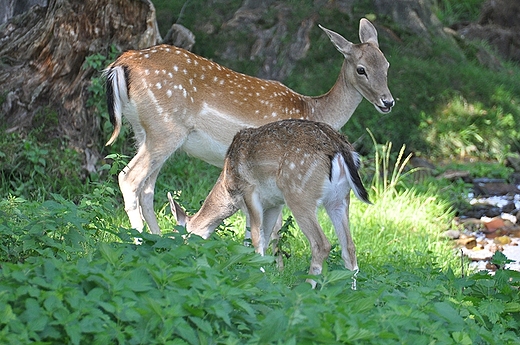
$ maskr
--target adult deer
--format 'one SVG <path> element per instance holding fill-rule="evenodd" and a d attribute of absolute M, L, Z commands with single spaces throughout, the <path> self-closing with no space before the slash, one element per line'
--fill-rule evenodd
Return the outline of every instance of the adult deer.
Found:
<path fill-rule="evenodd" d="M 284 204 L 288 206 L 310 244 L 312 256 L 309 274 L 316 275 L 321 273 L 323 261 L 329 254 L 331 246 L 318 222 L 317 216 L 318 206 L 323 205 L 333 224 L 342 248 L 342 256 L 346 269 L 358 270 L 355 248 L 349 228 L 349 212 L 350 190 L 362 201 L 370 203 L 367 192 L 363 185 L 358 172 L 359 158 L 351 146 L 341 134 L 325 123 L 293 119 L 274 122 L 255 128 L 244 129 L 236 134 L 226 155 L 223 169 L 216 183 L 198 212 L 191 217 L 187 216 L 180 206 L 168 195 L 172 212 L 180 225 L 186 226 L 187 231 L 207 239 L 222 220 L 232 215 L 240 208 L 245 208 L 250 217 L 252 242 L 257 252 L 264 256 L 274 226 Z M 308 280 L 314 287 L 316 282 Z"/>
<path fill-rule="evenodd" d="M 361 44 L 353 44 L 338 34 L 321 26 L 335 46 L 345 57 L 338 79 L 328 93 L 317 97 L 302 96 L 276 81 L 264 80 L 238 73 L 177 47 L 161 45 L 138 51 L 126 51 L 104 71 L 107 78 L 106 90 L 109 114 L 115 129 L 107 144 L 112 144 L 120 132 L 123 113 L 132 126 L 138 147 L 137 153 L 119 175 L 119 185 L 124 198 L 125 208 L 133 228 L 142 231 L 144 218 L 152 233 L 161 233 L 153 208 L 154 189 L 157 177 L 163 164 L 173 152 L 180 149 L 215 166 L 222 166 L 226 151 L 234 135 L 242 128 L 255 127 L 278 120 L 296 118 L 325 122 L 339 130 L 349 119 L 364 96 L 382 113 L 389 113 L 394 104 L 394 100 L 387 86 L 387 72 L 389 64 L 379 49 L 376 28 L 367 20 L 361 18 L 359 32 Z"/>

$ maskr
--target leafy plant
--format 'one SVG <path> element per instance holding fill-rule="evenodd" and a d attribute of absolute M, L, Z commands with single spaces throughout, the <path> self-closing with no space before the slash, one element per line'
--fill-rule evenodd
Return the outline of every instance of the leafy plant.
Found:
<path fill-rule="evenodd" d="M 1 136 L 0 143 L 0 195 L 6 196 L 10 194 L 21 197 L 41 200 L 49 197 L 51 193 L 59 193 L 71 198 L 85 190 L 84 184 L 80 181 L 86 177 L 77 173 L 77 167 L 82 164 L 80 155 L 75 150 L 66 147 L 66 143 L 55 139 L 51 141 L 42 141 L 37 138 L 41 135 L 41 129 L 37 129 L 27 134 L 12 133 Z M 69 183 L 61 183 L 65 180 Z"/>

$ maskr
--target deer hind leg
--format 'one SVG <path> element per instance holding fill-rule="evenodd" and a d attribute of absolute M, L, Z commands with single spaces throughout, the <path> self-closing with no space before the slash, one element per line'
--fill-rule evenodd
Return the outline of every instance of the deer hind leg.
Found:
<path fill-rule="evenodd" d="M 140 157 L 143 155 L 138 152 L 123 170 L 119 173 L 118 177 L 120 189 L 123 196 L 125 207 L 125 211 L 127 214 L 130 221 L 131 227 L 141 232 L 142 232 L 144 226 L 140 208 L 138 195 L 141 188 L 141 182 L 146 176 L 143 177 L 143 172 L 140 168 L 139 170 L 140 162 L 145 159 Z"/>
<path fill-rule="evenodd" d="M 167 159 L 180 145 L 173 142 L 162 142 L 160 146 L 154 145 L 148 140 L 140 146 L 137 153 L 119 175 L 119 184 L 123 197 L 125 205 L 125 210 L 130 220 L 131 226 L 142 233 L 144 227 L 142 215 L 149 226 L 151 231 L 155 233 L 160 233 L 155 214 L 153 210 L 153 192 L 156 180 L 161 167 Z"/>
<path fill-rule="evenodd" d="M 158 176 L 161 169 L 162 163 L 161 166 L 156 168 L 145 181 L 144 185 L 140 194 L 139 195 L 139 200 L 141 207 L 141 211 L 144 218 L 152 234 L 160 234 L 161 232 L 155 214 L 153 205 L 155 184 Z"/>
<path fill-rule="evenodd" d="M 305 200 L 300 199 L 295 202 L 287 199 L 287 205 L 291 210 L 296 221 L 299 227 L 307 238 L 309 242 L 312 254 L 309 274 L 313 275 L 317 275 L 321 274 L 324 260 L 327 258 L 330 252 L 331 246 L 322 229 L 317 220 L 317 204 L 315 200 L 309 200 L 313 204 L 305 204 Z M 315 288 L 316 282 L 310 278 L 306 280 Z"/>
<path fill-rule="evenodd" d="M 347 269 L 354 271 L 358 270 L 358 266 L 355 247 L 350 231 L 349 220 L 349 210 L 350 196 L 348 193 L 345 199 L 340 199 L 324 204 L 326 211 L 332 222 L 342 249 L 342 258 Z"/>

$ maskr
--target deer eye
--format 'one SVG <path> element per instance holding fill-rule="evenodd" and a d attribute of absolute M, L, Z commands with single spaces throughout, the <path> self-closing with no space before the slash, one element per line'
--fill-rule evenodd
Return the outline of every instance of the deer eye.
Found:
<path fill-rule="evenodd" d="M 364 67 L 357 67 L 357 73 L 360 75 L 366 75 L 366 72 Z"/>

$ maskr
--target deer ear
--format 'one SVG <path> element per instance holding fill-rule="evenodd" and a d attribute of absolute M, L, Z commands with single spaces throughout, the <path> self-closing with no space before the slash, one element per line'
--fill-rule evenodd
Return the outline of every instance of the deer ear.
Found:
<path fill-rule="evenodd" d="M 170 204 L 170 208 L 173 215 L 176 220 L 178 225 L 183 226 L 185 227 L 187 222 L 188 217 L 185 212 L 179 204 L 173 200 L 173 198 L 170 192 L 168 192 L 167 195 Z"/>
<path fill-rule="evenodd" d="M 335 46 L 338 51 L 345 55 L 349 54 L 353 45 L 353 44 L 339 34 L 320 25 L 318 25 L 328 36 L 329 38 Z"/>
<path fill-rule="evenodd" d="M 361 43 L 370 43 L 374 44 L 378 47 L 379 47 L 378 42 L 378 38 L 377 31 L 373 25 L 370 21 L 364 18 L 363 17 L 360 21 L 359 35 Z"/>

